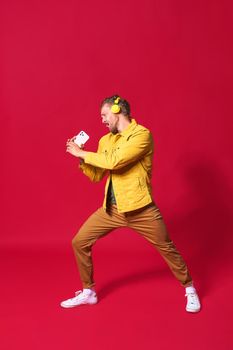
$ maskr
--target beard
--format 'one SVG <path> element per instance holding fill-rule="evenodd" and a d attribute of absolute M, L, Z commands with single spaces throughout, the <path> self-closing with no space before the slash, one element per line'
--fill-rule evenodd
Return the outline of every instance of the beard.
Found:
<path fill-rule="evenodd" d="M 111 128 L 110 127 L 110 132 L 115 135 L 116 134 L 118 133 L 118 130 L 116 126 L 115 126 Z"/>

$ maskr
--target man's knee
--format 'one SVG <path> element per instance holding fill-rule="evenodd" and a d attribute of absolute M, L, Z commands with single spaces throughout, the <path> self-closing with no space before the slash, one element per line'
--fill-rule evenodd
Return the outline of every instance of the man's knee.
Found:
<path fill-rule="evenodd" d="M 81 250 L 91 245 L 91 241 L 85 233 L 84 235 L 82 230 L 81 230 L 73 237 L 72 241 L 72 245 L 73 249 L 77 250 Z"/>
<path fill-rule="evenodd" d="M 82 246 L 82 240 L 80 236 L 78 235 L 80 234 L 77 234 L 73 237 L 72 242 L 72 246 L 75 250 L 79 250 Z"/>
<path fill-rule="evenodd" d="M 164 254 L 169 254 L 169 253 L 174 251 L 175 249 L 176 251 L 173 241 L 169 240 L 165 241 L 161 242 L 162 241 L 156 242 L 154 243 L 155 247 L 161 252 L 166 253 Z"/>

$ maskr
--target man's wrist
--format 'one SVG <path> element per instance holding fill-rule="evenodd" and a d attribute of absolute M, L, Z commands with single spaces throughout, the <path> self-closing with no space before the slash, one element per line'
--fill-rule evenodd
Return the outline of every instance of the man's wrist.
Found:
<path fill-rule="evenodd" d="M 81 150 L 78 155 L 78 157 L 84 161 L 85 157 L 86 156 L 88 152 L 84 151 Z"/>

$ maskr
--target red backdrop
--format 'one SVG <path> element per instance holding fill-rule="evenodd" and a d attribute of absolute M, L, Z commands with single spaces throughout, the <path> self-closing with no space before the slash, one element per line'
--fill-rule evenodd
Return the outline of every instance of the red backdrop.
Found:
<path fill-rule="evenodd" d="M 3 246 L 22 248 L 34 245 L 69 247 L 72 236 L 90 213 L 102 204 L 104 184 L 92 184 L 79 172 L 77 159 L 65 152 L 66 140 L 83 129 L 91 136 L 85 149 L 95 151 L 99 139 L 107 130 L 101 123 L 99 108 L 100 100 L 117 92 L 131 103 L 133 118 L 153 131 L 155 143 L 154 170 L 153 182 L 155 199 L 163 214 L 171 235 L 193 267 L 194 273 L 204 286 L 208 285 L 203 271 L 210 282 L 230 263 L 230 248 L 232 244 L 232 136 L 232 100 L 233 58 L 232 29 L 233 15 L 231 1 L 146 0 L 142 2 L 123 0 L 117 2 L 57 0 L 38 1 L 32 0 L 2 0 L 1 5 L 1 165 L 1 184 L 3 197 L 1 241 Z M 126 250 L 139 247 L 141 240 L 130 235 L 108 238 L 102 243 L 102 247 L 110 249 L 113 241 L 117 247 L 124 245 Z"/>
<path fill-rule="evenodd" d="M 130 101 L 133 115 L 138 121 L 151 129 L 155 140 L 154 192 L 156 200 L 170 218 L 182 220 L 197 210 L 199 225 L 209 225 L 214 213 L 218 212 L 217 225 L 223 215 L 228 217 L 231 202 L 233 169 L 230 156 L 232 148 L 232 60 L 233 56 L 232 35 L 232 11 L 226 2 L 145 1 L 142 5 L 128 1 L 107 4 L 103 1 L 87 3 L 70 1 L 48 1 L 40 3 L 36 1 L 10 1 L 2 1 L 2 98 L 1 129 L 4 205 L 6 225 L 2 239 L 6 242 L 52 241 L 57 242 L 66 240 L 71 227 L 80 223 L 102 200 L 102 186 L 90 184 L 77 170 L 77 160 L 65 153 L 65 141 L 82 129 L 86 130 L 91 138 L 86 149 L 95 150 L 99 137 L 107 131 L 101 123 L 98 103 L 104 98 L 116 92 Z"/>

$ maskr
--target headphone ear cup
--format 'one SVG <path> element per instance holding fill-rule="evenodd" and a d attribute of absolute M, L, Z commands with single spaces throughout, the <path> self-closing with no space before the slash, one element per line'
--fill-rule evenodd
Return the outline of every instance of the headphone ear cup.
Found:
<path fill-rule="evenodd" d="M 112 113 L 116 114 L 120 112 L 121 109 L 119 105 L 117 104 L 115 104 L 111 106 L 111 109 Z"/>

